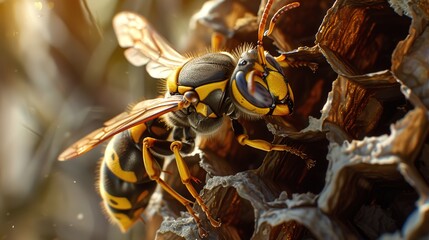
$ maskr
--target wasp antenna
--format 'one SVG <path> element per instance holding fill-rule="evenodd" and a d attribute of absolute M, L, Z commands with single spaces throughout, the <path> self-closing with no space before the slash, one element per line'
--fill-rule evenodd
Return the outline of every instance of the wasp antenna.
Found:
<path fill-rule="evenodd" d="M 257 48 L 258 52 L 258 56 L 260 61 L 264 66 L 266 65 L 266 61 L 264 55 L 263 41 L 264 33 L 268 16 L 270 10 L 273 3 L 273 0 L 268 0 L 266 4 L 263 12 L 261 18 L 259 25 L 258 32 Z"/>
<path fill-rule="evenodd" d="M 274 28 L 275 24 L 280 16 L 284 13 L 289 10 L 300 6 L 300 3 L 298 2 L 293 2 L 284 6 L 277 11 L 273 16 L 270 21 L 269 27 L 267 31 L 265 31 L 264 36 L 269 36 L 272 32 Z"/>
<path fill-rule="evenodd" d="M 264 35 L 264 33 L 263 35 L 265 29 L 267 20 L 268 18 L 269 10 L 270 10 L 273 3 L 273 0 L 268 0 L 264 8 L 259 25 L 258 32 L 258 43 L 257 41 L 258 46 L 262 46 L 262 42 Z"/>

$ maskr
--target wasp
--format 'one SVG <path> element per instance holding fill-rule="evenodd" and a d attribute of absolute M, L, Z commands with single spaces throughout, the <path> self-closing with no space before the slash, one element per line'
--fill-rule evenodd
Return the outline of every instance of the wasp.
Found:
<path fill-rule="evenodd" d="M 59 156 L 59 160 L 67 160 L 85 153 L 104 141 L 110 139 L 100 166 L 100 193 L 108 213 L 124 232 L 138 220 L 157 184 L 186 207 L 198 226 L 200 235 L 205 237 L 206 231 L 202 228 L 200 219 L 192 208 L 192 202 L 179 194 L 160 177 L 162 170 L 162 157 L 173 154 L 176 161 L 181 180 L 206 215 L 212 226 L 217 227 L 221 225 L 220 221 L 212 217 L 206 204 L 191 183 L 192 177 L 182 155 L 189 153 L 194 149 L 196 136 L 215 136 L 228 119 L 240 144 L 267 151 L 287 151 L 307 160 L 307 155 L 286 145 L 275 145 L 263 140 L 250 139 L 244 128 L 239 122 L 240 118 L 259 119 L 265 116 L 282 116 L 291 114 L 294 106 L 294 96 L 281 66 L 282 62 L 286 61 L 285 56 L 274 57 L 264 50 L 262 41 L 264 36 L 270 34 L 279 16 L 286 11 L 299 6 L 298 2 L 288 4 L 279 9 L 272 17 L 267 31 L 265 32 L 268 16 L 274 0 L 269 0 L 266 4 L 259 25 L 256 47 L 249 46 L 240 48 L 239 53 L 220 51 L 219 41 L 212 41 L 212 51 L 191 57 L 186 57 L 172 48 L 163 37 L 159 35 L 143 17 L 130 12 L 121 12 L 114 17 L 113 25 L 120 46 L 126 49 L 124 53 L 127 60 L 136 66 L 145 66 L 152 78 L 165 79 L 165 97 L 140 102 L 129 110 L 106 122 L 103 127 L 94 131 L 72 145 Z M 173 140 L 168 140 L 168 136 L 172 132 Z"/>

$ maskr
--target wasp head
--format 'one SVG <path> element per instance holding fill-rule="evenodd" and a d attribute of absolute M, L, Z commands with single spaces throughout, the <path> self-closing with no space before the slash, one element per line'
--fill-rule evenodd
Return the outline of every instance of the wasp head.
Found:
<path fill-rule="evenodd" d="M 251 116 L 274 115 L 289 115 L 293 110 L 294 100 L 292 91 L 290 86 L 279 63 L 275 58 L 265 51 L 262 44 L 264 35 L 269 35 L 273 30 L 276 22 L 280 15 L 287 11 L 300 5 L 298 2 L 289 3 L 278 10 L 272 17 L 268 30 L 264 32 L 269 12 L 274 0 L 268 0 L 262 14 L 260 24 L 259 22 L 257 47 L 253 49 L 244 52 L 239 59 L 236 67 L 233 73 L 231 81 L 231 89 L 233 101 L 236 107 L 244 113 Z"/>
<path fill-rule="evenodd" d="M 263 52 L 263 56 L 261 57 L 256 47 L 247 51 L 242 54 L 234 71 L 232 76 L 231 87 L 232 97 L 235 104 L 241 111 L 250 116 L 273 115 L 287 115 L 291 113 L 293 109 L 293 94 L 290 85 L 286 79 L 282 68 L 273 56 L 267 52 Z"/>

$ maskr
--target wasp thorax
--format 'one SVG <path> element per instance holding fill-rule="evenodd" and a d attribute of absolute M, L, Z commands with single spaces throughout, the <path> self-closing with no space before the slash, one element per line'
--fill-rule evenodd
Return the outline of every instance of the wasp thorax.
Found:
<path fill-rule="evenodd" d="M 264 115 L 287 115 L 291 113 L 293 108 L 293 95 L 290 87 L 284 75 L 282 68 L 275 59 L 267 52 L 265 52 L 264 61 L 260 61 L 257 50 L 253 48 L 243 53 L 240 58 L 231 78 L 231 89 L 233 101 L 239 111 L 246 115 L 256 117 Z"/>

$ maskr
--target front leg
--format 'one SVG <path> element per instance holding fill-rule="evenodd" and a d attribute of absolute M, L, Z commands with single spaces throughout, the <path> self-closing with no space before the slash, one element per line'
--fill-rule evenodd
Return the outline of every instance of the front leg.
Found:
<path fill-rule="evenodd" d="M 233 128 L 237 141 L 242 145 L 247 145 L 253 148 L 269 152 L 270 151 L 286 151 L 295 155 L 306 161 L 307 168 L 309 169 L 315 166 L 315 161 L 309 158 L 307 154 L 295 148 L 285 145 L 273 144 L 264 140 L 258 139 L 249 139 L 249 136 L 245 132 L 244 128 L 237 120 L 233 120 Z"/>
<path fill-rule="evenodd" d="M 317 70 L 318 66 L 318 64 L 314 62 L 310 62 L 306 61 L 292 59 L 287 57 L 286 54 L 282 54 L 274 58 L 282 67 L 309 67 L 313 72 L 313 73 Z"/>

